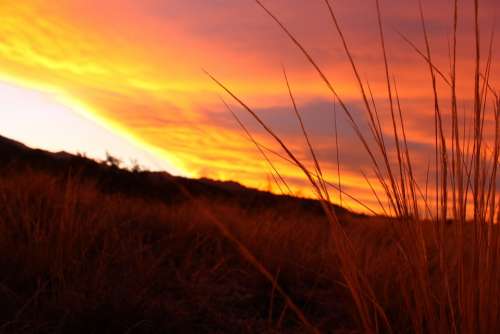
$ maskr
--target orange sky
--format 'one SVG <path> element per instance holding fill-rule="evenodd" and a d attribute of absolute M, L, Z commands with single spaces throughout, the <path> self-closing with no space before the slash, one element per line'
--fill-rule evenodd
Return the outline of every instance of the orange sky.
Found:
<path fill-rule="evenodd" d="M 310 160 L 291 107 L 282 73 L 282 66 L 286 67 L 298 104 L 328 176 L 332 181 L 336 180 L 335 148 L 332 98 L 309 64 L 264 12 L 252 0 L 143 0 L 65 0 L 59 1 L 25 0 L 2 3 L 0 13 L 0 92 L 15 88 L 19 95 L 25 91 L 48 96 L 65 110 L 50 115 L 53 119 L 32 127 L 33 134 L 22 127 L 6 129 L 10 136 L 24 139 L 33 145 L 56 149 L 66 148 L 55 144 L 57 131 L 76 113 L 83 121 L 72 121 L 72 129 L 79 139 L 72 144 L 92 153 L 111 140 L 124 158 L 135 158 L 149 167 L 164 168 L 178 174 L 236 180 L 250 186 L 268 189 L 270 169 L 219 100 L 222 95 L 235 109 L 258 140 L 272 148 L 278 146 L 202 72 L 206 69 L 226 84 L 262 116 L 303 159 Z M 415 163 L 425 175 L 433 141 L 431 86 L 426 65 L 398 36 L 399 31 L 423 48 L 416 1 L 382 0 L 382 5 L 392 73 L 396 78 L 405 113 L 407 130 Z M 361 100 L 350 68 L 322 1 L 296 0 L 269 0 L 265 2 L 301 40 L 332 80 L 341 95 L 362 122 Z M 382 58 L 377 34 L 374 1 L 358 0 L 335 0 L 334 5 L 364 80 L 369 80 L 377 101 L 385 101 Z M 375 201 L 359 171 L 370 173 L 371 165 L 343 115 L 339 113 L 338 119 L 344 189 L 376 208 Z M 452 0 L 423 1 L 436 63 L 448 74 L 448 46 L 451 28 Z M 473 49 L 471 1 L 466 1 L 460 16 L 459 41 L 460 91 L 464 109 L 471 95 Z M 298 170 L 273 156 L 277 166 L 298 194 L 310 194 L 309 188 Z M 481 1 L 482 37 L 485 51 L 493 20 L 500 8 L 497 0 Z M 22 119 L 14 108 L 4 108 L 0 115 L 3 120 L 38 123 L 52 107 L 34 104 L 26 107 L 37 115 Z M 500 54 L 496 48 L 493 55 L 495 61 Z M 498 83 L 493 74 L 492 85 Z M 443 97 L 448 93 L 442 85 Z"/>

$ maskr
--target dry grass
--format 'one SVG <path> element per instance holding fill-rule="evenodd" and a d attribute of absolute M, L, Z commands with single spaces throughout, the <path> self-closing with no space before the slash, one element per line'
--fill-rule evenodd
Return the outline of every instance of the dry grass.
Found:
<path fill-rule="evenodd" d="M 276 287 L 257 271 L 197 208 L 199 203 L 187 202 L 170 206 L 158 202 L 101 193 L 91 182 L 68 177 L 55 177 L 41 172 L 25 171 L 4 172 L 0 184 L 0 262 L 2 269 L 0 276 L 0 332 L 10 332 L 182 332 L 303 332 L 306 328 L 286 305 L 284 298 L 275 291 Z M 208 201 L 203 203 L 212 213 L 274 276 L 276 281 L 319 331 L 350 331 L 358 329 L 356 308 L 343 281 L 329 229 L 322 217 L 294 207 L 279 211 L 273 207 L 256 212 L 233 205 Z M 392 265 L 397 257 L 389 222 L 379 219 L 345 216 L 345 230 L 358 254 L 356 260 L 370 282 L 382 308 L 386 311 L 394 327 L 405 333 L 410 329 L 407 314 L 399 312 L 404 305 L 400 283 L 411 278 L 410 271 L 402 278 Z"/>
<path fill-rule="evenodd" d="M 37 172 L 14 172 L 2 175 L 0 183 L 0 261 L 2 269 L 0 276 L 0 332 L 167 332 L 237 332 L 273 332 L 289 326 L 299 328 L 290 312 L 283 310 L 284 300 L 276 295 L 272 312 L 268 307 L 272 288 L 214 227 L 211 221 L 197 210 L 197 204 L 190 202 L 173 206 L 114 195 L 104 195 L 93 184 L 75 179 L 58 178 Z M 327 259 L 322 251 L 328 241 L 323 236 L 320 219 L 307 218 L 311 225 L 307 226 L 298 220 L 291 220 L 275 211 L 248 213 L 240 207 L 211 202 L 205 204 L 220 221 L 256 254 L 263 257 L 274 273 L 280 271 L 279 281 L 291 281 L 287 288 L 294 292 L 296 299 L 306 301 L 313 288 L 293 283 L 321 280 L 307 268 L 319 267 Z M 275 239 L 282 240 L 284 247 L 275 247 Z M 300 239 L 294 232 L 302 233 Z"/>
<path fill-rule="evenodd" d="M 384 213 L 389 213 L 392 217 L 385 232 L 393 235 L 391 266 L 392 282 L 400 288 L 393 293 L 404 301 L 396 313 L 407 315 L 405 330 L 418 333 L 493 333 L 500 332 L 500 318 L 497 305 L 500 298 L 500 250 L 498 225 L 500 217 L 500 198 L 496 193 L 498 186 L 498 167 L 500 151 L 500 102 L 497 92 L 491 85 L 493 34 L 490 38 L 489 51 L 486 57 L 481 55 L 479 11 L 479 0 L 473 0 L 475 66 L 469 80 L 474 83 L 473 97 L 474 107 L 467 113 L 473 121 L 471 138 L 458 130 L 467 126 L 458 116 L 459 97 L 457 93 L 457 36 L 459 1 L 454 1 L 452 41 L 450 56 L 450 72 L 448 76 L 433 63 L 433 56 L 423 6 L 419 0 L 419 12 L 425 49 L 421 51 L 414 43 L 404 38 L 428 66 L 430 87 L 434 106 L 434 127 L 435 159 L 432 170 L 434 174 L 429 197 L 429 180 L 416 180 L 404 124 L 404 118 L 396 82 L 391 71 L 387 54 L 382 13 L 379 0 L 374 1 L 378 23 L 381 53 L 383 57 L 387 90 L 387 110 L 381 110 L 374 101 L 370 87 L 364 84 L 342 27 L 329 0 L 323 0 L 358 85 L 370 131 L 367 137 L 360 129 L 360 124 L 336 90 L 335 86 L 304 46 L 272 12 L 259 0 L 255 0 L 305 57 L 338 102 L 373 166 L 373 172 L 384 192 L 382 201 L 377 193 L 373 192 Z M 219 80 L 209 74 L 212 80 L 248 112 L 279 145 L 287 159 L 301 170 L 322 203 L 330 228 L 330 235 L 339 263 L 339 271 L 355 306 L 359 328 L 366 332 L 398 332 L 402 330 L 401 323 L 394 318 L 394 309 L 388 308 L 385 300 L 380 297 L 380 288 L 372 279 L 363 261 L 366 247 L 357 245 L 353 239 L 360 236 L 348 233 L 328 204 L 330 200 L 331 183 L 325 180 L 306 131 L 285 74 L 286 82 L 292 105 L 312 158 L 314 168 L 309 170 L 306 163 L 298 159 L 283 140 L 273 132 L 247 104 Z M 386 112 L 390 115 L 392 134 L 383 133 L 379 112 Z M 439 77 L 451 88 L 447 93 L 439 92 L 437 81 Z M 451 122 L 451 133 L 445 133 L 444 122 Z M 395 152 L 389 151 L 388 140 L 394 141 Z M 391 163 L 390 157 L 396 157 L 396 163 Z M 450 115 L 446 120 L 444 110 Z M 443 100 L 450 101 L 446 107 Z"/>

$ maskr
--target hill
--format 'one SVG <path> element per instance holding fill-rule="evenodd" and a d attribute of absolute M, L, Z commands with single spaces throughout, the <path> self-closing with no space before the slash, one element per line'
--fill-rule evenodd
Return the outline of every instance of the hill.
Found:
<path fill-rule="evenodd" d="M 63 152 L 53 153 L 37 149 L 32 149 L 19 142 L 0 136 L 0 168 L 4 170 L 11 168 L 18 170 L 29 169 L 45 172 L 55 176 L 72 175 L 84 180 L 95 182 L 100 191 L 110 194 L 119 194 L 167 203 L 176 203 L 186 201 L 187 197 L 206 198 L 216 201 L 230 202 L 251 210 L 257 210 L 263 207 L 271 207 L 275 209 L 281 207 L 294 207 L 322 215 L 321 205 L 315 200 L 295 197 L 287 195 L 277 195 L 267 192 L 245 187 L 234 181 L 218 181 L 205 178 L 195 179 L 173 176 L 166 172 L 155 172 L 124 169 L 113 163 L 114 158 L 110 157 L 110 162 L 98 162 L 81 155 L 74 155 Z M 349 214 L 354 214 L 343 208 L 333 205 L 336 213 L 340 215 Z"/>
<path fill-rule="evenodd" d="M 325 328 L 355 328 L 355 308 L 349 300 L 347 290 L 337 283 L 340 279 L 336 261 L 332 255 L 328 227 L 316 201 L 272 194 L 247 188 L 233 182 L 188 179 L 157 172 L 131 171 L 62 152 L 54 153 L 28 148 L 23 144 L 1 137 L 0 146 L 0 333 L 227 333 L 304 332 L 303 324 L 289 308 L 283 294 L 289 296 L 313 321 Z M 225 237 L 213 223 L 213 219 L 224 225 L 276 278 L 272 285 L 240 252 L 237 244 Z M 368 219 L 335 206 L 337 213 L 359 230 L 355 221 Z M 284 293 L 278 293 L 277 283 Z"/>
<path fill-rule="evenodd" d="M 52 153 L 32 149 L 12 140 L 0 137 L 0 333 L 302 333 L 314 330 L 327 333 L 359 333 L 363 327 L 354 298 L 349 288 L 334 231 L 323 215 L 317 201 L 273 194 L 246 188 L 236 183 L 177 177 L 165 173 L 120 169 L 113 159 L 100 162 L 62 152 Z M 464 225 L 463 235 L 457 233 L 457 224 L 443 225 L 443 248 L 436 242 L 434 225 L 422 220 L 413 225 L 381 217 L 358 215 L 338 207 L 334 207 L 350 246 L 352 264 L 370 284 L 369 292 L 395 333 L 410 333 L 421 324 L 414 322 L 421 317 L 419 300 L 413 297 L 422 287 L 431 294 L 433 310 L 441 307 L 436 298 L 443 292 L 441 266 L 444 254 L 451 273 L 461 258 L 467 276 L 475 258 L 471 249 L 465 247 L 463 254 L 453 251 L 462 244 L 473 244 L 474 225 Z M 401 245 L 412 245 L 416 235 L 413 226 L 419 227 L 419 242 L 425 252 L 416 254 L 418 267 L 406 257 Z M 499 289 L 488 294 L 487 304 L 496 315 Z M 458 289 L 456 275 L 448 279 L 452 292 Z M 414 274 L 425 273 L 424 281 Z M 496 225 L 489 230 L 497 233 Z M 498 277 L 498 270 L 490 277 Z"/>

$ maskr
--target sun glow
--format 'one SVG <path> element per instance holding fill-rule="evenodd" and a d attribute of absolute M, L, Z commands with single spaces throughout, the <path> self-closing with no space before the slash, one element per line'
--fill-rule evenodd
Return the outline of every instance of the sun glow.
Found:
<path fill-rule="evenodd" d="M 55 151 L 66 151 L 72 153 L 83 153 L 93 158 L 103 159 L 107 152 L 117 156 L 127 166 L 137 162 L 142 166 L 154 170 L 165 170 L 178 175 L 188 175 L 170 163 L 166 155 L 137 139 L 118 126 L 99 117 L 97 113 L 87 106 L 55 89 L 46 87 L 45 91 L 0 81 L 0 103 L 2 107 L 0 113 L 0 134 L 20 141 L 30 146 Z"/>

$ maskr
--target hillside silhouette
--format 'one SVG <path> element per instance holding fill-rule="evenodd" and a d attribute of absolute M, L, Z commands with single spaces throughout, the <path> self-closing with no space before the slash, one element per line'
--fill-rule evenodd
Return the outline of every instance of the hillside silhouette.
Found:
<path fill-rule="evenodd" d="M 191 197 L 209 199 L 215 201 L 229 202 L 251 210 L 257 210 L 263 207 L 280 208 L 288 208 L 292 207 L 310 212 L 314 214 L 323 215 L 322 207 L 317 200 L 296 197 L 288 195 L 279 195 L 246 187 L 234 181 L 218 181 L 205 178 L 196 179 L 174 176 L 166 172 L 154 172 L 143 170 L 129 170 L 114 164 L 110 164 L 106 161 L 99 162 L 81 155 L 75 155 L 64 152 L 54 153 L 38 149 L 32 149 L 21 143 L 2 136 L 0 136 L 0 169 L 8 169 L 23 170 L 28 169 L 40 171 L 56 176 L 63 177 L 71 176 L 94 182 L 100 191 L 111 194 L 117 193 L 149 200 L 156 200 L 166 203 L 179 203 L 187 200 Z M 339 206 L 331 204 L 338 215 L 355 214 Z M 111 161 L 116 158 L 109 156 Z"/>
<path fill-rule="evenodd" d="M 166 173 L 121 169 L 113 161 L 98 162 L 82 156 L 32 149 L 18 142 L 0 137 L 0 333 L 179 333 L 304 332 L 303 324 L 289 308 L 288 296 L 317 323 L 323 323 L 325 328 L 355 328 L 356 320 L 347 290 L 337 283 L 340 279 L 337 260 L 333 257 L 329 229 L 318 201 L 274 194 L 244 187 L 236 183 L 178 177 Z M 334 206 L 343 223 L 356 235 L 366 235 L 364 222 L 371 219 Z M 276 279 L 272 285 L 250 259 L 242 255 L 240 247 L 245 247 Z M 367 250 L 373 246 L 360 238 L 358 243 Z"/>
<path fill-rule="evenodd" d="M 359 332 L 359 321 L 356 303 L 343 277 L 345 268 L 334 239 L 335 234 L 318 201 L 269 193 L 247 188 L 237 183 L 178 177 L 165 173 L 122 169 L 113 157 L 101 162 L 63 152 L 53 153 L 30 148 L 18 142 L 0 137 L 0 333 L 302 333 L 311 331 L 310 323 L 320 332 L 345 333 Z M 407 291 L 415 278 L 401 254 L 401 241 L 414 240 L 415 235 L 407 224 L 395 224 L 395 219 L 357 214 L 333 205 L 344 234 L 352 246 L 353 261 L 369 282 L 373 296 L 386 315 L 395 333 L 412 332 L 413 314 L 404 311 L 408 303 Z M 421 241 L 427 256 L 428 284 L 439 292 L 439 246 L 436 242 L 433 224 L 419 222 Z M 452 264 L 462 255 L 465 268 L 469 268 L 474 258 L 470 249 L 465 249 L 463 255 L 453 251 L 460 243 L 471 244 L 474 236 L 472 224 L 464 225 L 463 240 L 455 234 L 457 224 L 442 225 L 446 237 L 446 254 Z M 491 297 L 493 308 L 498 302 L 496 291 Z"/>

